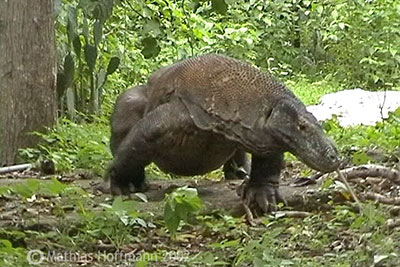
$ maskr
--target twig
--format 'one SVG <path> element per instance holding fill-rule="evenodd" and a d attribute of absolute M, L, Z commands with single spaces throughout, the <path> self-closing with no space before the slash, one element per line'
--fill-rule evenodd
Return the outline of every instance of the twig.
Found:
<path fill-rule="evenodd" d="M 313 180 L 317 180 L 325 174 L 322 172 L 318 172 L 308 177 L 308 179 Z"/>
<path fill-rule="evenodd" d="M 243 203 L 243 207 L 245 211 L 246 214 L 246 218 L 250 225 L 254 226 L 254 222 L 255 223 L 253 215 L 250 208 L 247 204 Z"/>
<path fill-rule="evenodd" d="M 383 121 L 384 121 L 383 109 L 385 105 L 386 99 L 387 90 L 385 87 L 384 94 L 384 98 L 382 103 L 379 103 L 380 113 L 382 122 Z"/>
<path fill-rule="evenodd" d="M 359 208 L 361 213 L 362 213 L 362 208 L 361 203 L 353 190 L 349 184 L 347 180 L 343 174 L 337 169 L 336 171 L 341 180 L 343 181 L 353 198 L 357 204 Z"/>
<path fill-rule="evenodd" d="M 304 218 L 312 215 L 312 213 L 304 211 L 298 211 L 295 210 L 291 211 L 279 211 L 274 213 L 279 216 L 280 215 L 287 217 L 296 218 Z"/>

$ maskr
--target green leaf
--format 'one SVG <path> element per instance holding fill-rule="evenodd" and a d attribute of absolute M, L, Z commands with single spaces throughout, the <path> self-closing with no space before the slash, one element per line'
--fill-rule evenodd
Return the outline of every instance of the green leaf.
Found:
<path fill-rule="evenodd" d="M 364 152 L 358 152 L 354 154 L 353 154 L 352 158 L 352 162 L 356 165 L 365 164 L 369 162 L 371 160 L 369 156 Z"/>
<path fill-rule="evenodd" d="M 135 266 L 138 267 L 144 267 L 148 266 L 148 262 L 144 260 L 140 260 L 136 262 L 135 261 Z"/>
<path fill-rule="evenodd" d="M 167 227 L 171 235 L 174 236 L 179 226 L 180 221 L 186 221 L 189 214 L 197 211 L 201 209 L 202 204 L 200 199 L 195 188 L 182 187 L 167 195 L 166 198 L 166 203 L 164 211 L 164 219 Z"/>
<path fill-rule="evenodd" d="M 5 196 L 10 194 L 12 190 L 11 189 L 9 186 L 0 186 L 0 196 Z"/>
<path fill-rule="evenodd" d="M 97 73 L 97 78 L 96 83 L 98 84 L 96 84 L 98 89 L 101 89 L 106 81 L 106 75 L 107 75 L 105 71 L 102 70 Z M 99 92 L 101 92 L 100 90 Z"/>
<path fill-rule="evenodd" d="M 227 6 L 228 7 L 225 1 L 223 0 L 212 0 L 212 9 L 218 13 L 222 14 L 226 14 L 227 10 Z"/>
<path fill-rule="evenodd" d="M 62 183 L 55 178 L 52 178 L 50 183 L 45 184 L 45 188 L 48 190 L 50 194 L 54 195 L 58 195 L 64 191 L 68 186 Z"/>
<path fill-rule="evenodd" d="M 68 111 L 69 118 L 73 120 L 75 117 L 75 97 L 76 97 L 73 89 L 71 88 L 67 88 L 66 93 L 66 94 L 67 111 Z"/>
<path fill-rule="evenodd" d="M 69 44 L 70 42 L 71 44 L 77 35 L 77 12 L 76 8 L 72 7 L 71 6 L 68 10 L 68 15 L 67 13 L 68 18 L 67 25 L 67 32 Z"/>
<path fill-rule="evenodd" d="M 147 203 L 148 201 L 147 196 L 145 194 L 138 192 L 139 193 L 135 193 L 134 195 L 143 202 Z"/>
<path fill-rule="evenodd" d="M 64 75 L 65 81 L 64 79 L 65 85 L 65 87 L 68 88 L 73 84 L 75 70 L 74 61 L 72 56 L 69 52 L 65 57 L 64 62 Z"/>
<path fill-rule="evenodd" d="M 240 246 L 240 239 L 236 239 L 234 240 L 228 240 L 230 241 L 225 240 L 219 243 L 213 243 L 207 246 L 210 248 L 219 248 L 224 249 L 230 247 L 236 247 Z"/>
<path fill-rule="evenodd" d="M 140 218 L 136 218 L 134 221 L 135 223 L 145 228 L 147 227 L 147 223 L 142 219 Z"/>
<path fill-rule="evenodd" d="M 117 69 L 120 63 L 120 58 L 118 57 L 112 57 L 109 62 L 108 66 L 107 67 L 107 75 L 109 75 L 115 72 Z"/>
<path fill-rule="evenodd" d="M 337 10 L 333 10 L 331 14 L 331 16 L 336 20 L 339 16 L 339 12 L 338 14 Z"/>
<path fill-rule="evenodd" d="M 103 1 L 98 1 L 98 3 L 95 7 L 92 14 L 93 17 L 99 20 L 103 23 L 105 22 L 107 18 L 111 15 L 113 7 L 113 0 L 101 0 Z"/>
<path fill-rule="evenodd" d="M 92 15 L 92 17 L 96 19 L 96 20 L 100 20 L 102 18 L 102 14 L 101 5 L 99 4 L 97 4 L 93 10 Z"/>
<path fill-rule="evenodd" d="M 9 240 L 1 239 L 0 240 L 0 248 L 2 252 L 12 253 L 13 252 L 13 248 L 12 244 Z"/>
<path fill-rule="evenodd" d="M 167 203 L 164 210 L 164 220 L 168 230 L 171 235 L 174 236 L 179 226 L 180 220 L 181 220 L 177 215 L 176 217 L 175 211 L 171 205 L 170 203 Z"/>
<path fill-rule="evenodd" d="M 79 35 L 76 35 L 73 41 L 73 45 L 75 53 L 78 58 L 80 58 L 81 54 L 82 45 L 81 42 Z"/>
<path fill-rule="evenodd" d="M 143 48 L 141 52 L 142 52 L 143 56 L 147 59 L 155 57 L 159 54 L 160 50 L 160 47 L 159 47 L 156 39 L 151 37 L 146 37 L 148 38 L 144 38 L 142 41 Z"/>
<path fill-rule="evenodd" d="M 63 96 L 67 87 L 66 86 L 66 81 L 65 76 L 63 72 L 58 72 L 57 75 L 57 94 L 59 98 Z"/>
<path fill-rule="evenodd" d="M 37 180 L 33 179 L 28 179 L 26 182 L 12 186 L 12 191 L 24 198 L 29 198 L 33 196 L 35 194 L 39 192 L 40 184 L 41 183 Z"/>
<path fill-rule="evenodd" d="M 95 65 L 97 58 L 97 49 L 95 46 L 89 45 L 85 45 L 84 48 L 85 59 L 89 68 L 89 71 L 93 73 Z"/>
<path fill-rule="evenodd" d="M 326 179 L 323 183 L 321 187 L 321 189 L 328 189 L 334 182 L 332 178 L 327 178 L 329 179 Z"/>
<path fill-rule="evenodd" d="M 82 20 L 82 31 L 85 41 L 86 44 L 90 43 L 89 42 L 89 26 L 88 21 L 85 15 L 83 15 Z"/>
<path fill-rule="evenodd" d="M 124 201 L 121 196 L 119 196 L 115 198 L 112 205 L 112 210 L 116 212 L 122 212 L 120 211 L 131 212 L 136 212 L 135 202 L 131 200 L 128 200 Z"/>
<path fill-rule="evenodd" d="M 197 11 L 200 6 L 201 8 L 200 1 L 201 0 L 194 0 L 190 2 L 189 1 L 189 5 L 192 9 L 194 14 L 195 12 L 196 14 L 196 10 Z"/>
<path fill-rule="evenodd" d="M 400 107 L 398 107 L 393 113 L 395 116 L 400 118 Z"/>
<path fill-rule="evenodd" d="M 54 13 L 55 17 L 58 17 L 59 15 L 63 9 L 63 5 L 62 0 L 54 0 Z"/>
<path fill-rule="evenodd" d="M 313 3 L 311 6 L 311 10 L 314 11 L 315 11 L 320 14 L 323 12 L 323 6 L 321 4 Z"/>
<path fill-rule="evenodd" d="M 231 5 L 235 4 L 238 0 L 224 0 L 227 5 Z"/>
<path fill-rule="evenodd" d="M 157 37 L 160 33 L 161 35 L 160 25 L 158 21 L 152 20 L 148 20 L 143 26 L 143 34 L 152 33 L 153 38 L 154 37 Z"/>
<path fill-rule="evenodd" d="M 102 30 L 103 26 L 101 22 L 98 20 L 95 21 L 93 30 L 94 36 L 94 40 L 96 48 L 100 42 L 102 38 Z"/>

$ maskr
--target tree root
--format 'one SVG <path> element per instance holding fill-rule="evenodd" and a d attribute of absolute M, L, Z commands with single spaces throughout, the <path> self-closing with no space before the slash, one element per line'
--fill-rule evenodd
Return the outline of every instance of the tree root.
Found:
<path fill-rule="evenodd" d="M 397 219 L 388 219 L 386 223 L 387 227 L 391 229 L 398 227 L 400 227 L 400 218 L 395 218 Z"/>
<path fill-rule="evenodd" d="M 348 168 L 340 170 L 340 174 L 341 172 L 349 180 L 357 178 L 376 177 L 381 177 L 391 181 L 396 184 L 400 185 L 400 171 L 391 168 L 378 165 L 368 164 L 370 165 L 362 165 Z M 326 173 L 319 178 L 318 181 L 320 183 L 325 180 L 329 177 L 331 173 Z"/>
<path fill-rule="evenodd" d="M 400 185 L 400 171 L 390 168 L 379 165 L 374 165 L 370 164 L 368 165 L 364 165 L 352 167 L 344 169 L 337 171 L 338 176 L 346 185 L 354 200 L 358 205 L 357 197 L 353 191 L 347 183 L 347 179 L 348 180 L 360 183 L 364 183 L 366 181 L 373 185 L 381 185 L 386 182 L 390 188 L 390 183 Z M 362 201 L 368 200 L 372 200 L 379 203 L 396 206 L 400 206 L 400 197 L 396 197 L 392 198 L 376 193 L 372 192 L 368 192 L 364 193 L 358 193 Z M 329 177 L 332 173 L 327 173 L 318 178 L 318 184 L 320 184 Z"/>
<path fill-rule="evenodd" d="M 393 216 L 399 216 L 400 214 L 400 206 L 395 206 L 390 209 L 390 214 Z"/>
<path fill-rule="evenodd" d="M 378 203 L 386 204 L 391 205 L 400 205 L 400 197 L 389 198 L 377 193 L 371 192 L 367 192 L 365 193 L 360 193 L 360 197 L 361 195 L 362 199 L 369 200 L 373 200 Z"/>
<path fill-rule="evenodd" d="M 364 165 L 352 167 L 341 170 L 339 171 L 344 175 L 346 175 L 347 179 L 352 180 L 350 179 L 362 177 L 360 178 L 373 177 L 381 177 L 387 179 L 396 184 L 400 185 L 400 171 L 390 168 L 379 165 L 374 165 L 370 164 L 372 165 Z"/>

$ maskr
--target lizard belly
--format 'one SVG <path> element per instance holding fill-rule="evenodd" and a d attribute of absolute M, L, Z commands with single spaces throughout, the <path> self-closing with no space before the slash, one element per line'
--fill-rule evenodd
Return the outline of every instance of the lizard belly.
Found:
<path fill-rule="evenodd" d="M 171 133 L 171 138 L 175 141 L 170 143 L 159 150 L 153 161 L 161 170 L 178 175 L 185 175 L 189 176 L 203 174 L 207 173 L 220 167 L 233 155 L 236 150 L 236 144 L 219 135 L 209 132 L 197 130 L 187 132 Z"/>

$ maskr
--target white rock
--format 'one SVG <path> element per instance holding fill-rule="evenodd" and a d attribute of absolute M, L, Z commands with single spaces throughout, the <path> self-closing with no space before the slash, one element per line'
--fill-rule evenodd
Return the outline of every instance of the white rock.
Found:
<path fill-rule="evenodd" d="M 400 91 L 381 91 L 377 92 L 367 91 L 358 88 L 356 89 L 346 90 L 322 96 L 319 105 L 308 106 L 307 109 L 319 120 L 323 120 L 330 119 L 334 113 L 336 115 L 340 125 L 344 127 L 358 125 L 374 125 L 378 122 L 388 117 L 388 113 L 396 110 L 400 105 Z"/>

